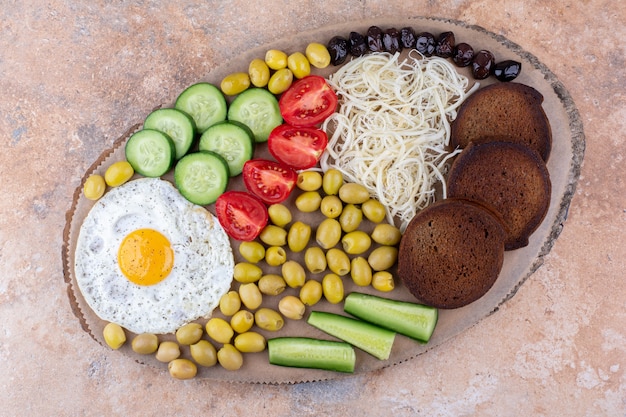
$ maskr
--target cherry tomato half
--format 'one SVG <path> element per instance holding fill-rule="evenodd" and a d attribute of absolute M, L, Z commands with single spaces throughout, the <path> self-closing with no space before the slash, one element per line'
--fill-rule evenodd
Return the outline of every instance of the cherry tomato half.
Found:
<path fill-rule="evenodd" d="M 282 202 L 288 197 L 295 186 L 297 181 L 297 173 L 290 167 L 278 162 L 264 159 L 252 159 L 245 163 L 243 169 L 243 177 L 245 186 L 250 192 L 258 197 L 267 204 L 273 204 Z"/>
<path fill-rule="evenodd" d="M 309 75 L 293 83 L 291 87 L 283 93 L 279 101 L 279 107 L 282 115 L 286 123 L 296 127 L 309 126 L 314 126 L 320 123 L 333 113 L 335 112 L 338 100 L 336 95 L 323 77 L 315 75 Z"/>
<path fill-rule="evenodd" d="M 282 124 L 272 130 L 268 140 L 268 148 L 273 157 L 279 161 L 297 170 L 307 169 L 316 165 L 327 146 L 328 142 L 327 134 L 323 130 L 312 127 L 294 127 L 286 124 Z"/>
<path fill-rule="evenodd" d="M 215 204 L 216 213 L 218 220 L 228 235 L 234 239 L 241 241 L 250 241 L 255 239 L 266 225 L 268 221 L 268 211 L 266 205 L 256 197 L 244 191 L 228 191 L 219 196 Z"/>

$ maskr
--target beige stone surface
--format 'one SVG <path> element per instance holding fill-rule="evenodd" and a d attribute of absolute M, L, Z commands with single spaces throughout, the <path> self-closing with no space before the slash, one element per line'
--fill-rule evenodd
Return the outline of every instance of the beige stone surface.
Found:
<path fill-rule="evenodd" d="M 394 416 L 626 416 L 626 292 L 623 285 L 626 254 L 626 188 L 623 180 L 626 119 L 625 2 L 598 0 L 571 1 L 453 0 L 414 2 L 392 0 L 296 2 L 276 0 L 260 2 L 176 1 L 17 2 L 6 0 L 0 12 L 0 138 L 0 181 L 3 190 L 0 202 L 0 415 L 19 416 L 153 415 Z M 81 328 L 68 303 L 61 258 L 62 235 L 73 194 L 85 170 L 120 135 L 160 103 L 171 101 L 184 87 L 206 76 L 213 67 L 248 49 L 315 28 L 354 20 L 393 17 L 434 16 L 460 20 L 507 37 L 547 65 L 569 91 L 581 114 L 586 136 L 586 151 L 581 177 L 562 233 L 541 267 L 500 310 L 435 350 L 397 366 L 336 381 L 276 386 L 234 384 L 205 380 L 175 381 L 165 371 L 149 368 L 95 343 Z"/>

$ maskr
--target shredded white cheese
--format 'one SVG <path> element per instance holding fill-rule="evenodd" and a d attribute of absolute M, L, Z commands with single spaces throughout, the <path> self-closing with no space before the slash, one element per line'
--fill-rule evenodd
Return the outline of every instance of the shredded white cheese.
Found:
<path fill-rule="evenodd" d="M 346 181 L 361 183 L 387 208 L 387 216 L 391 223 L 397 216 L 402 232 L 416 213 L 434 201 L 436 182 L 442 183 L 445 194 L 445 163 L 455 152 L 446 151 L 450 136 L 450 121 L 455 119 L 457 108 L 468 95 L 478 88 L 478 83 L 468 90 L 469 80 L 458 73 L 449 61 L 436 57 L 424 57 L 415 51 L 401 62 L 398 54 L 370 54 L 352 60 L 329 77 L 329 83 L 339 97 L 339 110 L 326 120 L 323 127 L 329 134 L 329 146 L 320 161 L 321 169 L 336 168 L 342 172 Z"/>

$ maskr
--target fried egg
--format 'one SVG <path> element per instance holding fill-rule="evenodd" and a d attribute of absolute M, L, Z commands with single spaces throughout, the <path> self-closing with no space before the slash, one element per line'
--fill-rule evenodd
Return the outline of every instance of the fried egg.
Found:
<path fill-rule="evenodd" d="M 200 318 L 208 318 L 219 303 L 220 297 L 229 290 L 233 276 L 234 260 L 228 236 L 215 217 L 209 211 L 186 200 L 170 182 L 156 178 L 141 178 L 112 189 L 93 205 L 81 226 L 75 253 L 75 272 L 77 284 L 87 303 L 97 316 L 103 320 L 116 323 L 134 333 L 172 333 L 185 324 Z"/>

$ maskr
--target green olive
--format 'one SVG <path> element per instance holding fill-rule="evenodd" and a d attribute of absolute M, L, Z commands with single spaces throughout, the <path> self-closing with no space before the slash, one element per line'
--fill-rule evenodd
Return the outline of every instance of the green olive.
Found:
<path fill-rule="evenodd" d="M 197 374 L 197 367 L 191 360 L 182 358 L 178 358 L 171 361 L 168 365 L 168 369 L 171 376 L 177 379 L 185 380 L 194 378 Z"/>
<path fill-rule="evenodd" d="M 304 284 L 306 277 L 306 273 L 303 267 L 297 262 L 293 260 L 289 260 L 283 264 L 281 270 L 283 278 L 288 286 L 292 288 L 300 287 Z"/>
<path fill-rule="evenodd" d="M 332 273 L 324 276 L 322 280 L 322 286 L 324 298 L 331 304 L 338 304 L 343 300 L 344 296 L 344 290 L 343 281 L 341 277 L 336 274 Z"/>
<path fill-rule="evenodd" d="M 329 65 L 331 61 L 330 54 L 326 46 L 320 43 L 313 42 L 308 44 L 305 50 L 305 54 L 311 65 L 315 67 L 320 69 L 325 68 Z"/>
<path fill-rule="evenodd" d="M 291 85 L 293 81 L 293 75 L 292 71 L 288 68 L 283 68 L 278 70 L 273 74 L 270 77 L 267 87 L 269 91 L 273 94 L 277 95 L 282 93 L 288 89 Z"/>
<path fill-rule="evenodd" d="M 374 271 L 381 271 L 386 270 L 390 268 L 394 265 L 397 260 L 398 254 L 398 248 L 391 246 L 380 246 L 372 251 L 368 257 L 368 261 L 370 265 Z"/>
<path fill-rule="evenodd" d="M 241 301 L 246 308 L 253 310 L 257 308 L 261 305 L 262 301 L 262 294 L 259 289 L 256 283 L 247 283 L 239 285 L 239 294 Z"/>
<path fill-rule="evenodd" d="M 104 177 L 100 175 L 96 174 L 91 174 L 85 181 L 83 189 L 83 193 L 86 198 L 90 200 L 98 200 L 104 193 L 106 189 L 106 185 Z"/>
<path fill-rule="evenodd" d="M 239 252 L 243 257 L 246 260 L 251 263 L 257 263 L 262 260 L 265 256 L 265 250 L 264 246 L 260 243 L 256 241 L 245 241 L 240 243 L 239 248 Z"/>
<path fill-rule="evenodd" d="M 378 271 L 373 274 L 371 286 L 375 289 L 382 292 L 387 292 L 392 291 L 395 287 L 394 279 L 392 274 L 387 271 Z"/>
<path fill-rule="evenodd" d="M 305 249 L 309 242 L 311 234 L 311 227 L 308 225 L 300 221 L 295 221 L 291 226 L 288 233 L 287 239 L 288 245 L 290 250 L 294 252 L 300 252 Z"/>
<path fill-rule="evenodd" d="M 283 247 L 279 246 L 272 246 L 267 248 L 266 253 L 265 259 L 267 264 L 271 266 L 278 266 L 283 264 L 287 259 L 287 255 Z"/>
<path fill-rule="evenodd" d="M 183 345 L 190 345 L 196 343 L 201 338 L 203 333 L 203 329 L 201 324 L 192 322 L 184 325 L 176 331 L 176 338 L 179 343 Z"/>
<path fill-rule="evenodd" d="M 326 218 L 319 224 L 316 233 L 316 241 L 319 246 L 324 249 L 328 249 L 333 247 L 338 244 L 341 238 L 342 232 L 342 228 L 340 222 L 335 219 L 330 218 Z"/>
<path fill-rule="evenodd" d="M 318 303 L 323 295 L 323 290 L 322 285 L 319 281 L 313 280 L 308 280 L 300 290 L 299 297 L 303 304 L 310 306 L 312 306 Z"/>
<path fill-rule="evenodd" d="M 339 219 L 340 224 L 342 230 L 347 233 L 354 231 L 358 229 L 362 221 L 362 210 L 354 204 L 348 204 L 344 207 Z"/>
<path fill-rule="evenodd" d="M 288 57 L 286 53 L 280 50 L 275 49 L 271 49 L 266 52 L 265 58 L 265 62 L 268 67 L 273 70 L 279 70 L 287 67 L 287 59 Z"/>
<path fill-rule="evenodd" d="M 251 83 L 249 74 L 245 72 L 237 72 L 228 75 L 222 79 L 220 86 L 222 92 L 226 95 L 235 95 L 239 94 L 249 88 Z"/>
<path fill-rule="evenodd" d="M 266 347 L 266 340 L 264 336 L 259 333 L 250 331 L 239 334 L 234 340 L 234 345 L 237 350 L 244 353 L 251 353 L 262 352 Z"/>
<path fill-rule="evenodd" d="M 297 183 L 296 183 L 299 188 L 304 191 L 318 191 L 322 185 L 323 177 L 319 172 L 315 171 L 303 171 L 298 174 Z"/>
<path fill-rule="evenodd" d="M 220 365 L 225 369 L 233 371 L 240 369 L 243 364 L 243 355 L 231 344 L 225 344 L 218 350 L 217 355 L 217 359 Z"/>
<path fill-rule="evenodd" d="M 344 203 L 349 204 L 361 204 L 368 200 L 370 196 L 369 192 L 363 185 L 355 183 L 347 183 L 343 184 L 339 190 L 339 197 Z"/>
<path fill-rule="evenodd" d="M 345 234 L 342 238 L 342 244 L 343 248 L 346 253 L 351 255 L 360 254 L 366 251 L 370 248 L 371 244 L 371 240 L 370 236 L 366 233 L 360 230 L 356 230 Z"/>
<path fill-rule="evenodd" d="M 335 248 L 332 248 L 327 251 L 326 255 L 328 268 L 337 275 L 342 276 L 347 275 L 350 271 L 350 260 L 346 253 L 339 249 Z"/>
<path fill-rule="evenodd" d="M 104 178 L 107 185 L 111 187 L 116 187 L 121 185 L 127 182 L 134 174 L 134 170 L 131 164 L 128 161 L 124 160 L 122 161 L 118 161 L 109 166 L 105 172 Z"/>
<path fill-rule="evenodd" d="M 235 313 L 232 317 L 230 321 L 231 326 L 235 332 L 239 333 L 243 333 L 249 330 L 253 326 L 254 322 L 254 315 L 250 311 L 244 310 L 240 310 L 239 312 Z"/>
<path fill-rule="evenodd" d="M 320 273 L 326 270 L 327 266 L 326 256 L 321 248 L 316 246 L 314 246 L 307 249 L 305 253 L 304 260 L 306 268 L 312 273 L 316 274 Z"/>
<path fill-rule="evenodd" d="M 249 65 L 248 72 L 250 78 L 250 82 L 256 87 L 260 87 L 261 88 L 266 86 L 269 80 L 270 76 L 270 70 L 264 60 L 257 58 L 251 61 Z"/>
<path fill-rule="evenodd" d="M 292 215 L 289 209 L 284 204 L 276 203 L 278 204 L 273 204 L 268 207 L 268 213 L 270 221 L 275 225 L 279 227 L 284 227 L 292 221 Z"/>
<path fill-rule="evenodd" d="M 147 333 L 143 333 L 135 336 L 131 342 L 132 350 L 139 354 L 151 354 L 156 352 L 158 348 L 159 343 L 158 338 L 155 334 Z"/>
<path fill-rule="evenodd" d="M 234 265 L 233 277 L 237 282 L 244 283 L 256 282 L 262 277 L 263 271 L 260 267 L 254 264 L 245 262 L 241 262 Z M 266 255 L 267 258 L 267 252 Z"/>
<path fill-rule="evenodd" d="M 120 348 L 126 341 L 126 335 L 124 329 L 116 323 L 110 322 L 104 327 L 103 332 L 103 336 L 106 343 L 109 347 L 116 350 Z"/>
<path fill-rule="evenodd" d="M 372 269 L 369 264 L 367 260 L 363 257 L 359 257 L 352 258 L 351 265 L 351 269 L 350 273 L 353 281 L 356 285 L 361 286 L 367 286 L 371 284 L 372 280 Z"/>
<path fill-rule="evenodd" d="M 170 341 L 164 341 L 158 347 L 156 355 L 156 359 L 161 362 L 167 363 L 173 360 L 178 358 L 181 354 L 180 347 L 176 342 Z"/>
<path fill-rule="evenodd" d="M 322 199 L 321 195 L 316 191 L 305 191 L 297 197 L 295 201 L 295 205 L 299 211 L 306 213 L 311 213 L 318 210 L 320 206 Z"/>
<path fill-rule="evenodd" d="M 377 200 L 373 199 L 367 199 L 361 206 L 364 216 L 369 220 L 374 223 L 379 223 L 383 221 L 386 216 L 386 210 L 383 204 Z"/>
<path fill-rule="evenodd" d="M 191 356 L 195 362 L 202 366 L 206 367 L 210 367 L 214 366 L 217 362 L 217 353 L 216 349 L 213 344 L 207 340 L 203 339 L 190 346 L 190 350 Z"/>
<path fill-rule="evenodd" d="M 217 342 L 222 344 L 229 343 L 234 335 L 234 332 L 230 324 L 225 320 L 221 318 L 217 317 L 213 317 L 207 321 L 206 326 L 206 332 L 209 337 Z"/>
<path fill-rule="evenodd" d="M 268 225 L 264 227 L 259 236 L 260 240 L 270 246 L 282 246 L 286 245 L 287 231 L 281 227 L 274 225 Z"/>
<path fill-rule="evenodd" d="M 396 245 L 400 242 L 402 234 L 398 228 L 393 225 L 385 223 L 381 223 L 376 225 L 371 235 L 372 240 L 382 245 L 387 245 L 391 246 Z"/>
<path fill-rule="evenodd" d="M 283 292 L 287 285 L 285 281 L 282 276 L 275 274 L 266 274 L 259 280 L 257 284 L 262 294 L 271 295 L 277 295 Z"/>
<path fill-rule="evenodd" d="M 288 68 L 291 70 L 294 76 L 299 79 L 303 78 L 306 76 L 310 75 L 311 71 L 310 64 L 308 60 L 305 55 L 300 52 L 296 52 L 288 56 L 287 63 Z"/>
<path fill-rule="evenodd" d="M 276 331 L 280 330 L 284 326 L 284 322 L 283 318 L 280 313 L 270 308 L 262 307 L 255 312 L 254 316 L 256 325 L 260 328 L 264 330 L 271 331 Z"/>
<path fill-rule="evenodd" d="M 323 178 L 322 187 L 326 195 L 336 195 L 344 182 L 342 173 L 339 170 L 331 168 L 324 173 Z"/>
<path fill-rule="evenodd" d="M 241 309 L 241 300 L 238 292 L 233 290 L 229 291 L 220 298 L 219 307 L 221 313 L 226 316 L 231 316 Z"/>
<path fill-rule="evenodd" d="M 342 212 L 343 208 L 343 204 L 341 200 L 335 195 L 326 195 L 322 200 L 320 206 L 320 210 L 325 217 L 332 218 L 336 218 L 340 216 Z"/>
<path fill-rule="evenodd" d="M 292 295 L 287 295 L 280 300 L 278 304 L 278 308 L 280 313 L 284 316 L 290 319 L 295 320 L 301 320 L 305 312 L 305 306 L 299 298 Z"/>

